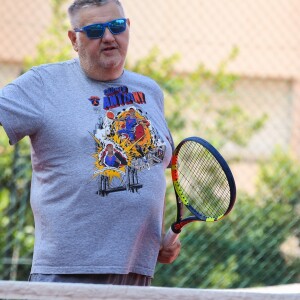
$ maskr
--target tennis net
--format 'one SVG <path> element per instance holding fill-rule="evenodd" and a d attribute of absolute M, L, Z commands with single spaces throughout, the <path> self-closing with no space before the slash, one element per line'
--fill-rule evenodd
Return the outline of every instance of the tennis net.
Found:
<path fill-rule="evenodd" d="M 103 285 L 83 284 L 49 283 L 24 282 L 16 281 L 0 281 L 0 299 L 18 299 L 61 300 L 78 299 L 82 300 L 86 299 L 125 300 L 159 300 L 163 299 L 182 300 L 188 299 L 215 300 L 215 299 L 230 300 L 300 300 L 300 284 L 295 284 L 284 286 L 261 288 L 223 290 L 205 289 L 170 288 L 160 287 L 146 287 L 124 286 Z"/>

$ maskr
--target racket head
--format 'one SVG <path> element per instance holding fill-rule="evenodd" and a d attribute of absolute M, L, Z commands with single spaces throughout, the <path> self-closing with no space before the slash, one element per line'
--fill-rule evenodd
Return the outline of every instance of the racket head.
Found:
<path fill-rule="evenodd" d="M 181 227 L 190 222 L 196 220 L 210 222 L 217 221 L 221 219 L 229 213 L 234 205 L 236 198 L 236 187 L 233 175 L 227 163 L 220 153 L 207 141 L 198 137 L 189 137 L 180 142 L 176 148 L 173 155 L 171 165 L 172 180 L 177 198 L 177 203 L 183 203 L 194 216 L 183 220 L 177 215 L 177 223 L 181 222 Z"/>

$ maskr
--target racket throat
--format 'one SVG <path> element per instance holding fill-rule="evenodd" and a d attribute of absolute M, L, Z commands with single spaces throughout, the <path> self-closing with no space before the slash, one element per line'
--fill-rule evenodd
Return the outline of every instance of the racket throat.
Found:
<path fill-rule="evenodd" d="M 171 227 L 171 228 L 174 233 L 178 234 L 180 233 L 183 226 L 181 223 L 176 223 L 176 222 L 172 224 Z"/>
<path fill-rule="evenodd" d="M 177 234 L 179 234 L 181 232 L 181 228 L 183 227 L 182 223 L 183 209 L 184 206 L 177 194 L 176 193 L 177 203 L 177 222 L 174 222 L 171 226 L 172 231 Z"/>
<path fill-rule="evenodd" d="M 181 232 L 182 228 L 183 227 L 188 224 L 195 221 L 199 221 L 201 220 L 196 217 L 188 217 L 188 218 L 181 220 L 172 224 L 171 227 L 172 231 L 177 234 Z"/>

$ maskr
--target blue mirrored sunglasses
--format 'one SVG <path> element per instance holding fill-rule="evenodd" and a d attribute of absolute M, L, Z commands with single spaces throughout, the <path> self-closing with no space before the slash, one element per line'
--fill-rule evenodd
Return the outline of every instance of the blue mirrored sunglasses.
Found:
<path fill-rule="evenodd" d="M 119 18 L 121 19 L 116 19 L 109 22 L 103 23 L 92 24 L 81 28 L 74 28 L 75 33 L 76 32 L 85 32 L 88 38 L 93 39 L 98 39 L 103 37 L 106 28 L 108 28 L 110 32 L 114 35 L 120 34 L 126 30 L 127 19 L 123 18 Z"/>

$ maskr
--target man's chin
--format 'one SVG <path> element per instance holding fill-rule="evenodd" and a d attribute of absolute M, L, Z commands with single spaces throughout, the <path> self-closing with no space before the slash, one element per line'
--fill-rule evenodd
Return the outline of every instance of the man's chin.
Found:
<path fill-rule="evenodd" d="M 107 59 L 103 62 L 104 61 L 100 62 L 99 67 L 108 71 L 111 70 L 111 71 L 116 70 L 123 69 L 123 64 L 121 60 L 117 59 Z"/>

